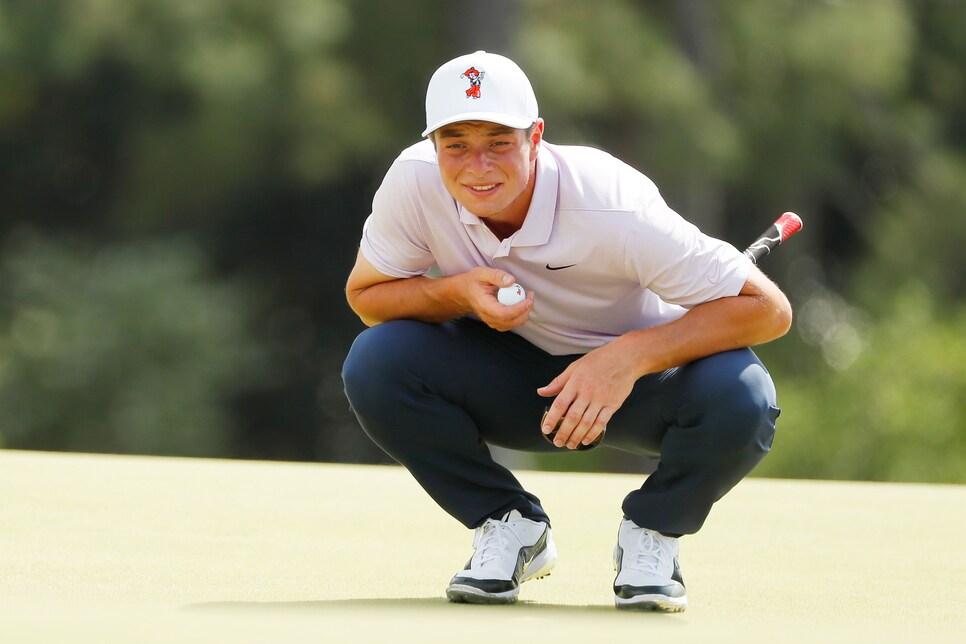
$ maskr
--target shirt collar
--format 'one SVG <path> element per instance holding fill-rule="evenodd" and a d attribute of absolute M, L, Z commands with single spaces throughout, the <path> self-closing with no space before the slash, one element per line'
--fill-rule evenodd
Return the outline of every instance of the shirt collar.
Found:
<path fill-rule="evenodd" d="M 513 235 L 512 246 L 539 246 L 548 242 L 552 229 L 557 202 L 559 179 L 559 171 L 556 161 L 543 142 L 539 151 L 536 166 L 536 182 L 531 202 L 523 226 Z M 482 220 L 459 204 L 460 221 L 466 225 L 482 225 Z"/>

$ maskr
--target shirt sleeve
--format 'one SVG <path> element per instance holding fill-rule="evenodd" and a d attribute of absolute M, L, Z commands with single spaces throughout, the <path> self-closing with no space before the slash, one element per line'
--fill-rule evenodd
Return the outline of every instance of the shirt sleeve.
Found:
<path fill-rule="evenodd" d="M 705 234 L 669 207 L 654 187 L 649 193 L 631 225 L 626 241 L 624 263 L 628 276 L 657 295 L 666 302 L 688 308 L 713 300 L 738 294 L 746 281 L 751 269 L 751 261 L 731 244 Z"/>
<path fill-rule="evenodd" d="M 360 247 L 362 254 L 379 272 L 392 277 L 405 278 L 423 275 L 435 264 L 432 254 L 425 240 L 420 223 L 422 209 L 418 194 L 418 185 L 412 162 L 397 159 L 390 168 L 374 196 L 372 210 L 364 225 Z"/>

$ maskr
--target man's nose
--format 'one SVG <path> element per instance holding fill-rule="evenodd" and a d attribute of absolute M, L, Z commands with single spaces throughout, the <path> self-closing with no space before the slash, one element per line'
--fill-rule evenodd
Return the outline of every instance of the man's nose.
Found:
<path fill-rule="evenodd" d="M 468 170 L 476 174 L 481 176 L 490 170 L 492 166 L 491 159 L 489 155 L 489 151 L 485 148 L 472 150 L 468 166 Z"/>

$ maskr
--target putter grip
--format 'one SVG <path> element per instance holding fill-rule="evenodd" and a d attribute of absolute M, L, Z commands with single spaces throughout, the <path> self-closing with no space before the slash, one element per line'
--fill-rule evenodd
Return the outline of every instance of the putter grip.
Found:
<path fill-rule="evenodd" d="M 768 254 L 776 247 L 802 229 L 803 222 L 799 216 L 791 212 L 785 212 L 744 251 L 744 255 L 748 257 L 755 265 L 763 257 Z"/>

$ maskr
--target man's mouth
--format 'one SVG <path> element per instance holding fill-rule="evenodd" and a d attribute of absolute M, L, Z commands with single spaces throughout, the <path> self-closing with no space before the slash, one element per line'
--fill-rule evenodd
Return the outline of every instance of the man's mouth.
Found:
<path fill-rule="evenodd" d="M 490 191 L 497 187 L 497 184 L 486 184 L 488 185 L 472 186 L 472 185 L 466 187 L 475 192 L 481 193 Z"/>

